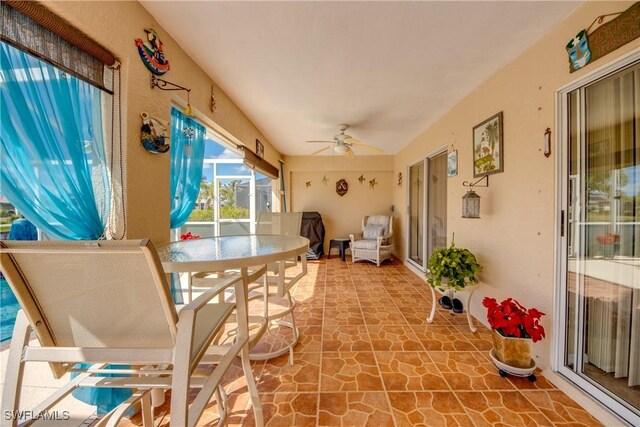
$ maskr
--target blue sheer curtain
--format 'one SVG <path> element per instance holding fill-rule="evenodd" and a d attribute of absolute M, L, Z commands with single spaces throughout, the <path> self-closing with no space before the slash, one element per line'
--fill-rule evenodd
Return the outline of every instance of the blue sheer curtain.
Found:
<path fill-rule="evenodd" d="M 185 224 L 195 205 L 199 193 L 202 174 L 204 155 L 204 141 L 206 133 L 205 128 L 191 117 L 185 115 L 176 108 L 172 106 L 171 115 L 171 170 L 170 183 L 171 211 L 170 216 L 172 229 L 180 227 Z"/>
<path fill-rule="evenodd" d="M 109 214 L 110 194 L 102 125 L 102 94 L 100 90 L 47 64 L 5 43 L 0 41 L 0 184 L 0 192 L 30 221 L 47 234 L 63 240 L 94 240 L 102 237 Z M 129 389 L 105 389 L 81 388 L 73 392 L 73 396 L 86 403 L 97 406 L 98 414 L 107 412 L 132 395 Z"/>
<path fill-rule="evenodd" d="M 2 124 L 0 132 L 0 191 L 26 218 L 43 231 L 60 239 L 85 240 L 101 238 L 108 217 L 110 196 L 102 126 L 101 91 L 5 43 L 0 42 L 0 119 Z"/>
<path fill-rule="evenodd" d="M 185 224 L 195 205 L 200 189 L 200 184 L 202 177 L 204 154 L 204 141 L 206 134 L 205 128 L 191 117 L 184 114 L 172 106 L 171 113 L 171 163 L 170 186 L 171 207 L 170 216 L 171 229 L 178 228 Z M 178 274 L 171 274 L 171 292 L 175 303 L 180 304 L 184 302 Z"/>

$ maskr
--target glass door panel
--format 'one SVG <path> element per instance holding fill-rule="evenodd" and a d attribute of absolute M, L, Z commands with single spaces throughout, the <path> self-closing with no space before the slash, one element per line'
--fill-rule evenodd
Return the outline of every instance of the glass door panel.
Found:
<path fill-rule="evenodd" d="M 427 223 L 428 227 L 427 252 L 427 260 L 434 250 L 446 246 L 447 234 L 446 228 L 447 218 L 447 152 L 445 152 L 428 159 Z"/>
<path fill-rule="evenodd" d="M 565 344 L 564 365 L 589 383 L 592 388 L 616 400 L 640 421 L 640 412 L 640 65 L 636 65 L 568 94 L 568 129 L 567 202 L 566 271 Z"/>
<path fill-rule="evenodd" d="M 424 257 L 424 201 L 425 190 L 424 183 L 424 161 L 421 161 L 409 167 L 409 190 L 408 223 L 408 260 L 415 264 L 422 269 L 426 268 Z"/>

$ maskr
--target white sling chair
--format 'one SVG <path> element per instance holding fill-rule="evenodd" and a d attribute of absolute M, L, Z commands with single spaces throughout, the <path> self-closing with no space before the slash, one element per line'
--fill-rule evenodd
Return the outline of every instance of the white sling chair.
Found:
<path fill-rule="evenodd" d="M 293 366 L 293 349 L 299 339 L 299 332 L 295 322 L 294 310 L 296 302 L 291 295 L 290 291 L 293 285 L 299 281 L 307 272 L 306 255 L 301 255 L 301 271 L 295 275 L 287 275 L 286 270 L 298 265 L 297 257 L 267 265 L 266 279 L 262 288 L 254 286 L 249 289 L 254 292 L 248 297 L 251 299 L 263 297 L 264 315 L 268 322 L 292 328 L 292 340 L 286 343 L 289 351 L 289 363 Z M 302 212 L 275 213 L 269 212 L 260 212 L 258 218 L 256 232 L 259 235 L 300 236 L 302 217 Z M 269 313 L 269 297 L 277 297 L 284 298 L 286 303 L 285 308 L 274 313 Z M 271 359 L 284 351 L 278 351 L 257 356 L 252 355 L 252 359 Z M 284 320 L 288 315 L 292 321 Z M 270 332 L 271 328 L 266 330 Z"/>
<path fill-rule="evenodd" d="M 250 316 L 252 331 L 250 349 L 257 343 L 265 330 L 276 338 L 281 339 L 278 335 L 273 335 L 269 325 L 274 323 L 288 327 L 292 329 L 292 337 L 290 341 L 285 341 L 287 347 L 268 353 L 250 353 L 250 360 L 269 360 L 289 351 L 289 363 L 293 366 L 293 349 L 299 339 L 299 331 L 295 324 L 294 309 L 296 303 L 290 293 L 291 287 L 307 273 L 306 255 L 301 255 L 301 271 L 295 275 L 286 275 L 286 269 L 299 265 L 297 257 L 264 266 L 253 267 L 250 272 L 255 280 L 265 273 L 260 283 L 255 283 L 249 286 L 249 300 L 263 299 L 264 309 L 262 316 Z M 256 235 L 299 236 L 302 218 L 302 212 L 281 213 L 260 212 L 257 220 Z M 215 285 L 222 278 L 239 273 L 232 271 L 214 273 L 210 272 L 194 273 L 189 279 L 189 299 L 192 294 L 192 289 L 205 289 Z M 269 296 L 284 298 L 286 303 L 285 309 L 269 313 Z M 283 320 L 289 315 L 291 321 Z M 231 330 L 231 334 L 236 332 Z"/>
<path fill-rule="evenodd" d="M 214 393 L 221 409 L 220 424 L 225 422 L 227 408 L 224 393 L 220 385 L 223 376 L 235 357 L 240 354 L 258 426 L 262 424 L 262 412 L 248 358 L 247 310 L 245 305 L 228 303 L 209 304 L 210 300 L 227 287 L 233 286 L 238 300 L 246 301 L 245 287 L 240 277 L 232 277 L 207 291 L 178 311 L 172 301 L 165 274 L 153 244 L 149 240 L 133 241 L 0 242 L 0 266 L 22 308 L 18 314 L 8 358 L 2 403 L 2 410 L 18 411 L 23 375 L 29 362 L 49 362 L 55 377 L 59 378 L 70 371 L 80 373 L 33 409 L 33 413 L 37 414 L 49 409 L 76 388 L 81 386 L 132 388 L 133 396 L 102 418 L 98 425 L 114 425 L 138 401 L 142 402 L 144 426 L 153 426 L 149 395 L 151 389 L 171 389 L 171 426 L 195 426 Z M 208 347 L 212 340 L 234 309 L 238 312 L 239 332 L 233 344 L 224 348 Z M 201 388 L 192 404 L 188 403 L 189 388 Z M 196 369 L 199 363 L 217 364 L 213 371 Z M 31 330 L 35 333 L 41 346 L 29 346 Z M 131 365 L 131 369 L 106 369 L 109 364 Z M 78 363 L 92 364 L 89 369 L 81 370 L 74 367 Z M 106 372 L 113 377 L 95 376 Z"/>

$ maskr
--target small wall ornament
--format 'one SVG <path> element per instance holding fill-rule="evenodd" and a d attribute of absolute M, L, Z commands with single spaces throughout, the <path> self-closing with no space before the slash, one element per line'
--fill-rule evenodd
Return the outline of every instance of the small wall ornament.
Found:
<path fill-rule="evenodd" d="M 165 153 L 170 150 L 170 145 L 168 143 L 169 136 L 167 136 L 167 130 L 160 119 L 152 118 L 148 113 L 144 112 L 140 114 L 142 119 L 141 136 L 141 142 L 144 148 L 149 152 L 155 154 L 160 154 Z"/>
<path fill-rule="evenodd" d="M 378 183 L 376 179 L 377 178 L 373 178 L 373 179 L 369 181 L 369 188 L 371 189 L 375 189 L 375 187 Z"/>
<path fill-rule="evenodd" d="M 363 184 L 366 179 L 364 176 L 365 175 L 361 175 L 358 179 L 359 183 L 362 184 Z"/>
<path fill-rule="evenodd" d="M 403 177 L 402 172 L 399 172 L 397 176 L 397 185 L 398 187 L 402 187 L 402 183 Z"/>
<path fill-rule="evenodd" d="M 150 72 L 156 75 L 163 75 L 170 70 L 170 66 L 169 61 L 164 58 L 163 45 L 158 36 L 155 30 L 149 28 L 144 30 L 147 34 L 147 41 L 145 42 L 141 39 L 136 39 L 135 43 L 142 61 Z"/>
<path fill-rule="evenodd" d="M 336 184 L 336 193 L 341 197 L 345 195 L 348 191 L 348 184 L 345 179 L 340 179 Z"/>
<path fill-rule="evenodd" d="M 310 188 L 311 186 L 311 181 L 306 181 L 305 186 L 306 184 L 306 188 Z"/>
<path fill-rule="evenodd" d="M 322 178 L 322 183 L 325 185 L 327 185 L 329 181 L 329 180 L 326 175 Z"/>

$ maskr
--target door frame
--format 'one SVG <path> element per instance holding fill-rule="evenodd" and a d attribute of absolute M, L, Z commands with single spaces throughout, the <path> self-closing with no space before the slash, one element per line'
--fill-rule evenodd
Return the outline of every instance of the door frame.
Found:
<path fill-rule="evenodd" d="M 426 233 L 428 233 L 427 214 L 428 190 L 428 182 L 429 164 L 428 160 L 436 156 L 444 153 L 448 151 L 448 145 L 445 144 L 430 152 L 427 155 L 409 163 L 406 168 L 405 175 L 407 177 L 406 196 L 406 225 L 405 240 L 406 244 L 405 251 L 405 261 L 426 274 L 428 261 L 429 257 L 427 253 L 427 237 Z M 411 181 L 410 168 L 423 161 L 423 172 L 424 194 L 422 206 L 422 221 L 424 225 L 423 232 L 423 240 L 422 244 L 423 248 L 423 265 L 420 265 L 410 258 L 410 235 L 411 231 L 410 222 L 410 192 Z"/>
<path fill-rule="evenodd" d="M 612 396 L 596 383 L 577 373 L 565 366 L 564 360 L 567 349 L 565 332 L 567 324 L 566 314 L 567 304 L 566 292 L 567 286 L 568 254 L 569 243 L 567 238 L 569 225 L 568 216 L 569 199 L 568 140 L 569 129 L 568 120 L 568 107 L 567 96 L 571 91 L 582 88 L 640 61 L 640 49 L 636 49 L 559 88 L 556 92 L 555 101 L 556 119 L 555 128 L 557 129 L 555 141 L 556 157 L 555 173 L 556 185 L 555 216 L 555 255 L 554 276 L 555 280 L 553 333 L 551 366 L 552 370 L 557 372 L 607 408 L 614 414 L 632 424 L 640 422 L 640 417 L 628 406 Z M 576 312 L 579 316 L 580 307 L 576 307 Z M 577 352 L 582 351 L 577 348 Z"/>

